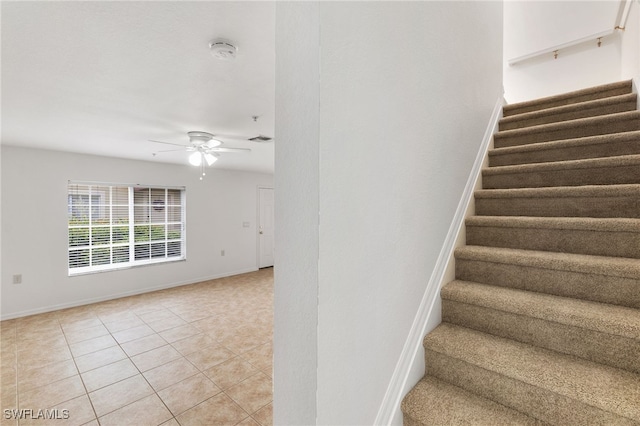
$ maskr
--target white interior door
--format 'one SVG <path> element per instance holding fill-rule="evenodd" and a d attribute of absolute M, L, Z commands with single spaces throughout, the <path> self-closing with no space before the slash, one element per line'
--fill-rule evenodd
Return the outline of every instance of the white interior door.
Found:
<path fill-rule="evenodd" d="M 259 245 L 259 268 L 269 267 L 274 265 L 274 192 L 273 188 L 259 188 L 259 227 L 258 231 Z"/>

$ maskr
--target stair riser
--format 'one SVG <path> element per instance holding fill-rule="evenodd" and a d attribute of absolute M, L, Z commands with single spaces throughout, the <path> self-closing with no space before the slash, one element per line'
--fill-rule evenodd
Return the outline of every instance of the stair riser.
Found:
<path fill-rule="evenodd" d="M 530 414 L 531 416 L 551 424 L 563 425 L 574 424 L 604 424 L 631 425 L 635 424 L 632 420 L 613 414 L 564 396 L 505 376 L 431 350 L 425 346 L 426 373 L 447 382 L 521 412 Z"/>
<path fill-rule="evenodd" d="M 635 140 L 617 141 L 586 146 L 581 145 L 553 148 L 545 150 L 521 152 L 516 153 L 493 155 L 490 151 L 489 156 L 489 166 L 502 166 L 550 162 L 609 157 L 627 155 L 640 154 L 640 138 Z"/>
<path fill-rule="evenodd" d="M 640 119 L 636 116 L 626 118 L 618 121 L 602 122 L 596 120 L 577 126 L 570 125 L 571 123 L 556 129 L 548 129 L 547 131 L 535 132 L 524 132 L 517 134 L 513 134 L 497 133 L 494 137 L 494 147 L 499 148 L 566 139 L 570 139 L 624 132 L 640 130 Z"/>
<path fill-rule="evenodd" d="M 568 112 L 545 115 L 533 118 L 528 118 L 516 119 L 515 117 L 500 121 L 499 126 L 499 131 L 516 129 L 539 125 L 565 121 L 576 119 L 592 117 L 635 110 L 638 102 L 634 99 L 627 101 L 621 102 L 597 108 L 589 109 L 586 108 Z"/>
<path fill-rule="evenodd" d="M 550 217 L 587 217 L 604 218 L 608 217 L 625 218 L 640 218 L 640 194 L 634 197 L 629 196 L 595 197 L 552 197 L 530 198 L 476 198 L 475 202 L 477 215 L 498 216 L 527 216 Z"/>
<path fill-rule="evenodd" d="M 585 91 L 581 94 L 554 98 L 543 101 L 536 101 L 524 103 L 508 105 L 505 106 L 503 115 L 506 117 L 529 112 L 578 103 L 596 100 L 614 96 L 629 94 L 632 90 L 631 82 L 617 85 L 605 90 L 591 91 Z"/>
<path fill-rule="evenodd" d="M 470 328 L 487 333 L 575 356 L 591 361 L 634 372 L 640 373 L 640 359 L 637 355 L 640 351 L 640 341 L 577 327 L 570 326 L 527 316 L 510 313 L 480 306 L 472 305 L 451 300 L 443 299 L 442 308 L 443 321 Z"/>
<path fill-rule="evenodd" d="M 573 298 L 636 308 L 640 308 L 640 278 L 634 279 L 612 276 L 599 275 L 502 263 L 456 258 L 455 266 L 456 274 L 456 279 L 537 292 Z"/>
<path fill-rule="evenodd" d="M 618 232 L 589 230 L 500 227 L 466 225 L 466 232 L 467 244 L 481 246 L 558 252 L 605 256 L 635 258 L 640 259 L 640 232 Z"/>
<path fill-rule="evenodd" d="M 640 183 L 640 165 L 637 164 L 623 166 L 559 170 L 503 174 L 483 173 L 483 188 L 488 189 L 525 188 L 540 187 L 567 186 L 594 185 L 625 184 L 629 184 Z"/>

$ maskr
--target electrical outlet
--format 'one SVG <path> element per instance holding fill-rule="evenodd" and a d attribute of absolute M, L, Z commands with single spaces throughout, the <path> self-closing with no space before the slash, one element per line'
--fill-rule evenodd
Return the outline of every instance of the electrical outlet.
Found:
<path fill-rule="evenodd" d="M 22 275 L 20 274 L 15 274 L 17 275 L 13 275 L 13 284 L 21 284 L 22 282 Z"/>
<path fill-rule="evenodd" d="M 225 250 L 221 250 L 221 256 L 225 256 Z"/>

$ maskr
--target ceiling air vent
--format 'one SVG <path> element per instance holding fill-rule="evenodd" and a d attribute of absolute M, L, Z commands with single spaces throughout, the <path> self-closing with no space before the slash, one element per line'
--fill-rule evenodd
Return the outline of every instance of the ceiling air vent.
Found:
<path fill-rule="evenodd" d="M 258 136 L 251 138 L 249 138 L 250 141 L 257 142 L 268 142 L 273 140 L 273 138 L 262 135 L 258 135 Z"/>

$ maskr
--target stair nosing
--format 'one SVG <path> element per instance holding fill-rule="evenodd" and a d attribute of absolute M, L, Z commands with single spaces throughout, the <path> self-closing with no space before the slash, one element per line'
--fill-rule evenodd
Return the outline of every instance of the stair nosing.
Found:
<path fill-rule="evenodd" d="M 570 92 L 547 96 L 541 98 L 509 104 L 503 107 L 508 110 L 539 105 L 551 102 L 557 100 L 562 100 L 574 98 L 590 94 L 595 94 L 628 87 L 631 93 L 632 88 L 632 79 L 610 83 L 589 88 L 576 90 Z"/>
<path fill-rule="evenodd" d="M 562 114 L 567 112 L 571 112 L 575 110 L 584 110 L 586 107 L 593 106 L 585 109 L 594 109 L 601 108 L 605 106 L 615 105 L 628 102 L 636 102 L 637 98 L 637 94 L 633 93 L 627 93 L 629 94 L 618 95 L 575 103 L 541 109 L 507 116 L 500 119 L 499 123 L 504 124 L 521 121 L 524 121 L 556 114 Z"/>
<path fill-rule="evenodd" d="M 454 250 L 455 259 L 462 259 L 472 261 L 479 261 L 500 264 L 521 266 L 539 269 L 551 270 L 620 278 L 633 279 L 640 281 L 640 259 L 625 258 L 571 253 L 550 252 L 544 251 L 467 245 Z"/>
<path fill-rule="evenodd" d="M 604 115 L 600 116 L 583 118 L 564 121 L 537 125 L 519 129 L 502 130 L 494 134 L 494 139 L 505 139 L 509 137 L 531 134 L 536 134 L 581 127 L 588 123 L 591 124 L 600 124 L 604 122 L 609 122 L 624 121 L 637 116 L 640 118 L 640 110 L 632 110 L 634 111 L 629 111 Z"/>
<path fill-rule="evenodd" d="M 443 300 L 451 300 L 457 302 L 536 319 L 563 325 L 570 326 L 640 341 L 640 311 L 633 308 L 574 298 L 486 284 L 462 280 L 455 280 L 442 287 L 441 295 Z M 636 320 L 627 323 L 627 327 L 616 327 L 617 321 L 607 321 L 623 313 L 626 317 Z M 452 291 L 452 287 L 456 289 L 460 287 L 467 287 L 461 291 L 467 291 L 470 286 L 475 293 L 475 297 L 469 298 L 460 297 L 460 292 Z M 482 298 L 481 293 L 489 291 L 497 293 L 499 298 Z M 512 300 L 512 304 L 505 303 L 503 296 L 509 296 Z M 574 315 L 570 315 L 562 308 L 570 308 Z M 594 315 L 585 315 L 584 312 L 594 313 Z M 541 309 L 541 305 L 545 306 L 546 310 Z"/>
<path fill-rule="evenodd" d="M 477 190 L 474 194 L 476 198 L 483 198 L 487 199 L 494 198 L 551 198 L 561 196 L 568 198 L 582 198 L 588 196 L 596 196 L 604 198 L 609 197 L 615 197 L 633 195 L 640 195 L 640 184 L 610 184 L 606 185 L 559 186 L 551 187 L 529 188 L 515 188 L 483 189 Z"/>
<path fill-rule="evenodd" d="M 485 216 L 476 215 L 466 218 L 466 226 L 530 229 L 530 228 L 539 229 L 578 230 L 585 230 L 597 232 L 625 232 L 640 233 L 640 219 L 636 218 L 602 218 L 580 217 L 548 217 L 526 216 Z"/>
<path fill-rule="evenodd" d="M 636 140 L 640 143 L 640 129 L 634 131 L 622 132 L 611 134 L 598 135 L 576 138 L 565 139 L 532 143 L 523 145 L 519 145 L 495 148 L 492 148 L 488 153 L 489 156 L 496 156 L 517 153 L 521 153 L 540 150 L 540 148 L 547 148 L 550 150 L 561 148 L 582 146 L 599 145 L 610 142 L 608 139 L 617 138 L 616 142 L 631 142 Z"/>
<path fill-rule="evenodd" d="M 640 408 L 636 408 L 637 413 L 633 416 L 628 415 L 629 406 L 624 411 L 612 412 L 602 399 L 605 395 L 615 400 L 617 409 L 630 396 L 620 391 L 614 392 L 616 388 L 611 385 L 607 386 L 606 393 L 592 394 L 595 388 L 604 386 L 604 379 L 594 383 L 596 376 L 607 377 L 611 382 L 614 377 L 617 386 L 622 383 L 629 385 L 640 383 L 640 375 L 628 371 L 582 359 L 572 355 L 564 354 L 532 345 L 492 335 L 464 327 L 446 323 L 442 323 L 424 338 L 425 351 L 432 351 L 468 364 L 476 368 L 480 368 L 516 381 L 553 393 L 625 418 L 640 421 Z M 450 347 L 461 338 L 451 333 L 472 335 L 486 343 L 481 347 L 475 348 L 492 347 L 491 354 L 485 354 L 479 351 L 467 350 L 461 352 Z M 565 376 L 570 366 L 573 373 L 583 370 L 590 374 L 573 375 L 573 380 L 559 380 L 555 383 L 551 383 L 554 376 Z M 514 353 L 519 355 L 520 361 L 517 369 L 508 369 L 507 365 L 513 364 L 504 358 Z M 446 334 L 448 342 L 443 343 L 439 333 Z M 466 338 L 464 348 L 468 348 L 474 344 Z M 546 374 L 534 374 L 544 370 Z M 551 376 L 550 371 L 556 373 Z"/>
<path fill-rule="evenodd" d="M 583 159 L 567 160 L 539 163 L 528 163 L 515 165 L 493 166 L 483 168 L 482 173 L 487 176 L 518 173 L 530 173 L 552 171 L 561 171 L 591 169 L 595 169 L 625 167 L 636 165 L 640 165 L 640 154 L 628 154 L 619 156 L 605 157 L 599 157 Z"/>

